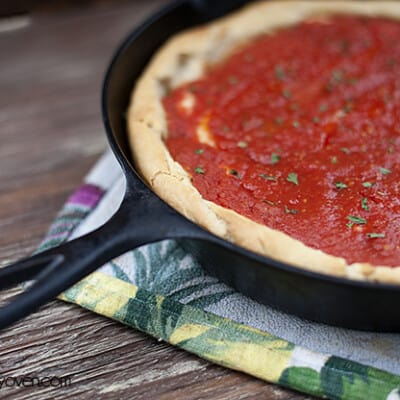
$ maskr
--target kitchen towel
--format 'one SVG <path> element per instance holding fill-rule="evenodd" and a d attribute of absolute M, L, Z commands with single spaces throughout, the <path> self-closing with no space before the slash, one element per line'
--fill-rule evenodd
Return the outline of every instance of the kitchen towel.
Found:
<path fill-rule="evenodd" d="M 400 334 L 359 332 L 306 321 L 260 304 L 244 296 L 205 273 L 197 261 L 173 240 L 166 240 L 130 251 L 105 265 L 62 294 L 60 298 L 121 322 L 218 364 L 250 374 L 264 380 L 317 396 L 335 399 L 375 399 L 400 400 Z M 88 175 L 83 184 L 69 199 L 53 223 L 40 247 L 39 252 L 89 232 L 105 223 L 117 209 L 122 200 L 126 181 L 112 153 L 107 152 Z"/>

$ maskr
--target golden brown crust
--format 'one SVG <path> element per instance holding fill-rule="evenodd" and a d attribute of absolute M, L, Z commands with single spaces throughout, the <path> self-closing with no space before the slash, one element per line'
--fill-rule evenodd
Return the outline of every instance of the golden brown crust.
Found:
<path fill-rule="evenodd" d="M 285 234 L 257 223 L 230 210 L 204 199 L 192 184 L 190 176 L 186 172 L 170 155 L 163 140 L 168 135 L 166 119 L 161 101 L 162 97 L 170 90 L 184 83 L 200 78 L 206 66 L 221 59 L 234 47 L 259 34 L 270 32 L 280 27 L 297 23 L 306 18 L 315 16 L 319 18 L 331 14 L 356 14 L 370 16 L 383 16 L 400 19 L 400 3 L 396 1 L 263 1 L 252 4 L 235 13 L 203 27 L 193 29 L 180 34 L 169 40 L 156 54 L 135 87 L 128 112 L 128 126 L 130 141 L 136 165 L 142 175 L 154 191 L 167 202 L 187 217 L 215 234 L 253 251 L 308 270 L 353 279 L 400 284 L 400 267 L 376 266 L 364 263 L 347 264 L 345 259 L 329 255 L 319 250 L 313 249 Z"/>

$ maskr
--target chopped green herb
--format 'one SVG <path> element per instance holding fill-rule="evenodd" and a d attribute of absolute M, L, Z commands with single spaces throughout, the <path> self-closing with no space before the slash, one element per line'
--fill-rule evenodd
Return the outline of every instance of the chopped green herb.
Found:
<path fill-rule="evenodd" d="M 283 123 L 283 119 L 279 117 L 278 116 L 275 120 L 275 123 L 278 125 L 282 125 Z"/>
<path fill-rule="evenodd" d="M 363 47 L 364 45 L 366 49 L 370 48 L 372 43 L 371 42 L 370 40 L 364 40 L 362 41 Z"/>
<path fill-rule="evenodd" d="M 284 70 L 282 66 L 278 64 L 275 68 L 275 75 L 278 79 L 283 81 L 284 80 L 286 79 L 286 75 Z"/>
<path fill-rule="evenodd" d="M 294 122 L 293 120 L 293 125 L 295 128 L 299 128 L 300 126 L 300 122 L 296 120 Z"/>
<path fill-rule="evenodd" d="M 285 204 L 284 209 L 285 207 L 285 213 L 288 214 L 292 214 L 294 215 L 298 213 L 299 211 L 296 209 L 289 209 Z"/>
<path fill-rule="evenodd" d="M 283 89 L 282 94 L 286 99 L 290 99 L 292 96 L 292 94 L 290 90 L 288 89 Z"/>
<path fill-rule="evenodd" d="M 350 150 L 348 148 L 344 147 L 340 149 L 343 153 L 348 154 L 350 153 Z"/>
<path fill-rule="evenodd" d="M 344 189 L 349 187 L 344 183 L 340 182 L 335 182 L 335 187 L 338 189 Z"/>
<path fill-rule="evenodd" d="M 392 58 L 389 59 L 388 62 L 387 61 L 389 67 L 394 67 L 397 63 L 396 59 L 392 57 Z"/>
<path fill-rule="evenodd" d="M 228 79 L 229 84 L 234 85 L 236 85 L 238 82 L 238 78 L 235 76 L 230 76 Z"/>
<path fill-rule="evenodd" d="M 278 163 L 279 162 L 281 158 L 278 154 L 274 153 L 271 154 L 271 159 L 270 163 L 273 165 Z"/>
<path fill-rule="evenodd" d="M 261 173 L 260 175 L 259 173 L 259 177 L 261 177 L 263 179 L 271 181 L 277 181 L 277 177 L 272 175 L 269 175 Z"/>
<path fill-rule="evenodd" d="M 275 203 L 273 201 L 267 200 L 263 200 L 261 201 L 272 206 L 275 206 Z"/>
<path fill-rule="evenodd" d="M 373 185 L 373 183 L 369 182 L 364 182 L 363 181 L 362 186 L 366 188 L 371 188 Z"/>
<path fill-rule="evenodd" d="M 194 171 L 196 172 L 194 173 L 201 174 L 205 174 L 205 171 L 202 167 L 198 166 L 197 166 Z"/>
<path fill-rule="evenodd" d="M 193 85 L 189 87 L 189 91 L 192 93 L 194 93 L 198 92 L 199 88 L 197 86 Z"/>
<path fill-rule="evenodd" d="M 353 102 L 349 101 L 342 107 L 344 108 L 342 108 L 344 112 L 348 114 L 349 113 L 352 111 L 353 107 Z"/>
<path fill-rule="evenodd" d="M 381 172 L 383 175 L 387 175 L 391 173 L 391 170 L 381 167 L 379 170 L 380 170 L 380 174 Z"/>
<path fill-rule="evenodd" d="M 350 45 L 349 41 L 345 40 L 341 40 L 339 44 L 341 51 L 341 52 L 345 54 L 348 53 Z"/>
<path fill-rule="evenodd" d="M 239 141 L 237 144 L 238 147 L 243 148 L 243 149 L 248 147 L 248 143 L 245 141 Z"/>
<path fill-rule="evenodd" d="M 231 169 L 230 172 L 230 174 L 238 178 L 239 179 L 241 179 L 242 178 L 238 171 L 234 169 Z"/>
<path fill-rule="evenodd" d="M 338 160 L 336 156 L 333 156 L 331 159 L 331 163 L 333 164 L 337 164 Z"/>
<path fill-rule="evenodd" d="M 355 216 L 348 215 L 350 216 L 347 216 L 347 219 L 354 224 L 362 225 L 366 224 L 367 220 L 361 217 Z"/>
<path fill-rule="evenodd" d="M 385 233 L 368 233 L 367 236 L 369 238 L 385 238 Z"/>
<path fill-rule="evenodd" d="M 320 118 L 318 116 L 314 116 L 313 118 L 313 122 L 316 124 L 318 124 L 320 122 Z"/>
<path fill-rule="evenodd" d="M 386 104 L 389 103 L 392 99 L 391 95 L 387 93 L 386 92 L 383 96 L 383 100 Z"/>
<path fill-rule="evenodd" d="M 328 110 L 328 105 L 326 104 L 321 104 L 319 108 L 320 113 L 321 112 L 324 112 Z"/>
<path fill-rule="evenodd" d="M 332 92 L 334 88 L 334 85 L 331 83 L 330 83 L 325 86 L 325 90 L 328 92 Z"/>
<path fill-rule="evenodd" d="M 194 153 L 199 155 L 204 153 L 204 149 L 198 148 L 200 149 L 196 149 L 195 151 L 196 152 Z"/>
<path fill-rule="evenodd" d="M 354 77 L 350 77 L 352 78 L 348 78 L 347 81 L 350 85 L 354 85 L 360 80 Z"/>
<path fill-rule="evenodd" d="M 296 185 L 300 184 L 298 182 L 298 175 L 296 173 L 292 172 L 290 173 L 289 173 L 287 177 L 287 181 Z"/>
<path fill-rule="evenodd" d="M 361 203 L 362 209 L 367 210 L 365 211 L 370 211 L 368 204 L 368 199 L 366 198 L 362 198 Z"/>
<path fill-rule="evenodd" d="M 332 71 L 332 80 L 336 82 L 342 82 L 343 78 L 343 72 L 340 70 L 336 70 Z"/>

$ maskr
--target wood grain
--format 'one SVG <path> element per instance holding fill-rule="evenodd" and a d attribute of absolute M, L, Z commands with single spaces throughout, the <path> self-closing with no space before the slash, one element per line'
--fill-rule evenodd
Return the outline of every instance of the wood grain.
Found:
<path fill-rule="evenodd" d="M 148 14 L 167 1 L 106 2 L 100 6 L 35 14 L 22 24 L 15 24 L 13 29 L 1 29 L 3 22 L 0 18 L 0 94 L 0 266 L 31 253 L 39 243 L 52 219 L 67 197 L 79 183 L 106 146 L 100 114 L 100 91 L 103 74 L 114 48 L 125 34 Z M 64 388 L 32 387 L 18 387 L 0 388 L 0 398 L 27 399 L 86 399 L 90 397 L 98 399 L 219 399 L 305 399 L 304 396 L 212 364 L 115 322 L 68 304 L 54 301 L 23 321 L 0 334 L 0 376 L 71 376 L 72 385 Z M 13 290 L 1 294 L 2 301 L 17 291 Z"/>

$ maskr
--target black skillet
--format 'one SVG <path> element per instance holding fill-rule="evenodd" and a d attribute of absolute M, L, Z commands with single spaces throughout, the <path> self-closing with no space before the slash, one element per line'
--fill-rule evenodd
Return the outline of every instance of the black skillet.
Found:
<path fill-rule="evenodd" d="M 311 320 L 344 327 L 365 330 L 400 332 L 400 286 L 395 286 L 358 282 L 312 273 L 253 253 L 212 235 L 186 219 L 165 203 L 148 188 L 136 171 L 130 156 L 124 117 L 132 87 L 151 56 L 168 37 L 182 29 L 214 19 L 243 5 L 245 0 L 181 0 L 173 3 L 146 21 L 132 33 L 117 51 L 108 70 L 103 88 L 102 103 L 103 118 L 110 144 L 124 172 L 127 182 L 126 194 L 119 210 L 104 226 L 85 236 L 0 270 L 0 290 L 27 280 L 34 281 L 24 293 L 15 298 L 0 310 L 0 329 L 7 326 L 30 313 L 108 261 L 125 252 L 145 244 L 168 238 L 181 239 L 182 246 L 197 257 L 206 270 L 239 291 L 258 301 Z"/>

